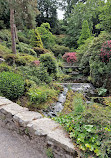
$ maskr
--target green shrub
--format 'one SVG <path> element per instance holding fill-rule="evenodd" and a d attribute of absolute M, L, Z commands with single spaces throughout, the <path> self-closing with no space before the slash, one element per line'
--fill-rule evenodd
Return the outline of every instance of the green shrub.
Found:
<path fill-rule="evenodd" d="M 57 72 L 57 63 L 55 58 L 50 54 L 44 54 L 40 56 L 40 61 L 43 65 L 43 66 L 47 68 L 47 72 L 50 74 L 56 74 Z"/>
<path fill-rule="evenodd" d="M 85 40 L 89 38 L 91 35 L 88 22 L 87 20 L 84 20 L 82 26 L 81 34 L 77 42 L 80 46 L 81 45 L 84 44 Z"/>
<path fill-rule="evenodd" d="M 2 94 L 6 97 L 10 99 L 16 99 L 22 95 L 24 91 L 24 81 L 21 76 L 18 75 L 12 72 L 1 72 L 0 75 L 0 90 Z"/>
<path fill-rule="evenodd" d="M 21 42 L 28 44 L 30 43 L 29 38 L 26 37 L 26 33 L 22 32 L 19 31 L 17 34 L 18 36 L 18 40 Z"/>
<path fill-rule="evenodd" d="M 20 42 L 18 46 L 17 45 L 17 49 L 20 50 L 18 51 L 24 53 L 35 56 L 36 57 L 37 57 L 36 52 L 32 49 L 31 48 L 29 45 L 24 43 Z"/>
<path fill-rule="evenodd" d="M 57 56 L 62 55 L 62 57 L 65 53 L 70 51 L 70 49 L 68 47 L 62 46 L 56 44 L 56 46 L 55 44 L 52 48 L 51 46 L 51 49 L 55 56 Z"/>
<path fill-rule="evenodd" d="M 36 29 L 35 29 L 31 30 L 30 31 L 30 38 L 31 36 L 30 40 L 30 44 L 34 47 L 38 47 L 43 48 L 43 45 L 40 34 L 37 27 Z"/>
<path fill-rule="evenodd" d="M 3 29 L 4 30 L 0 30 L 0 38 L 1 40 L 11 42 L 11 34 L 9 30 Z"/>
<path fill-rule="evenodd" d="M 6 62 L 10 65 L 13 65 L 14 61 L 17 66 L 22 66 L 23 65 L 24 66 L 29 64 L 38 59 L 30 55 L 26 54 L 16 54 L 18 55 L 13 54 L 9 54 L 5 56 L 5 58 Z"/>
<path fill-rule="evenodd" d="M 33 81 L 38 85 L 44 82 L 46 83 L 50 83 L 52 80 L 52 79 L 47 72 L 47 69 L 42 66 L 40 67 L 28 66 L 24 66 L 26 67 L 20 67 L 21 74 L 22 72 L 23 74 L 23 75 L 25 78 L 30 80 Z"/>
<path fill-rule="evenodd" d="M 103 86 L 104 88 L 108 88 L 109 91 L 111 87 L 109 83 L 110 83 L 111 73 L 111 65 L 110 67 L 111 63 L 110 62 L 106 64 L 107 63 L 102 62 L 100 57 L 101 49 L 102 46 L 104 42 L 110 40 L 111 38 L 111 34 L 109 34 L 104 32 L 102 33 L 97 37 L 96 37 L 91 41 L 90 42 L 88 48 L 87 46 L 87 51 L 85 48 L 83 54 L 83 55 L 81 59 L 81 64 L 79 65 L 83 68 L 84 66 L 84 72 L 86 73 L 90 73 L 91 82 L 96 86 L 98 87 L 102 87 Z"/>
<path fill-rule="evenodd" d="M 52 88 L 51 88 L 46 85 L 41 85 L 43 86 L 35 87 L 31 87 L 27 93 L 29 98 L 31 102 L 31 105 L 29 106 L 34 107 L 38 107 L 39 105 L 39 104 L 47 102 L 51 99 L 52 100 L 56 98 L 57 100 L 57 91 Z"/>
<path fill-rule="evenodd" d="M 0 57 L 4 57 L 6 54 L 10 54 L 11 52 L 11 50 L 5 46 L 4 46 L 0 44 Z"/>
<path fill-rule="evenodd" d="M 43 44 L 46 49 L 50 49 L 51 47 L 55 45 L 55 37 L 50 31 L 50 24 L 48 23 L 42 23 L 40 27 L 37 28 L 40 34 Z"/>
<path fill-rule="evenodd" d="M 0 64 L 0 72 L 7 71 L 11 71 L 12 68 L 9 66 L 4 62 Z"/>

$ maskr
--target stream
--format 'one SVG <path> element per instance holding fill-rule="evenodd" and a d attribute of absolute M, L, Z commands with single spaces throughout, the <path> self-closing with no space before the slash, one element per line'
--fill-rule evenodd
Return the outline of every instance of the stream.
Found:
<path fill-rule="evenodd" d="M 53 117 L 58 116 L 58 114 L 62 111 L 64 107 L 64 103 L 65 103 L 68 90 L 69 89 L 71 89 L 75 92 L 81 92 L 85 95 L 94 95 L 94 91 L 95 89 L 91 83 L 59 83 L 63 86 L 63 90 L 62 93 L 60 93 L 58 97 L 58 101 L 55 103 L 53 103 L 53 105 L 47 109 L 47 110 L 43 112 L 44 116 L 49 117 Z"/>

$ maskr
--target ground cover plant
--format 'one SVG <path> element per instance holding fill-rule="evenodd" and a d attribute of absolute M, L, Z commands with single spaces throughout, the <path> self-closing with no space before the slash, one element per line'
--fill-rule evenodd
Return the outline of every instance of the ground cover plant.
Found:
<path fill-rule="evenodd" d="M 68 114 L 67 111 L 65 111 L 58 117 L 54 119 L 61 124 L 68 132 L 70 137 L 75 143 L 83 152 L 83 156 L 86 157 L 88 157 L 88 155 L 94 157 L 110 157 L 111 155 L 111 142 L 110 144 L 111 138 L 111 111 L 110 107 L 105 106 L 95 103 L 93 103 L 89 105 L 85 104 L 84 100 L 84 96 L 80 95 L 82 94 L 73 94 L 73 104 L 71 100 L 69 100 L 69 104 L 71 104 L 71 109 Z"/>

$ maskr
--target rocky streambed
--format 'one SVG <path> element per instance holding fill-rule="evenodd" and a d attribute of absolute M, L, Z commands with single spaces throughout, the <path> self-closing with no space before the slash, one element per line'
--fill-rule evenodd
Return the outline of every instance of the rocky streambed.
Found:
<path fill-rule="evenodd" d="M 63 86 L 63 90 L 62 93 L 58 96 L 58 100 L 55 104 L 54 102 L 53 105 L 47 109 L 47 110 L 43 112 L 44 116 L 49 117 L 54 117 L 58 115 L 63 109 L 64 107 L 64 103 L 65 103 L 68 90 L 71 89 L 75 92 L 81 92 L 85 95 L 94 95 L 94 91 L 95 89 L 91 83 L 58 83 L 61 84 Z"/>

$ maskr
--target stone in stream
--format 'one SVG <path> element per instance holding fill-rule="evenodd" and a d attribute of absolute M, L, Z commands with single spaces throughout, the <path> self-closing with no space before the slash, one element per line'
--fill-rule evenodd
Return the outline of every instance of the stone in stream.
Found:
<path fill-rule="evenodd" d="M 66 96 L 63 95 L 63 93 L 59 95 L 58 102 L 59 102 L 63 104 L 66 100 Z"/>
<path fill-rule="evenodd" d="M 58 102 L 57 102 L 54 109 L 54 112 L 61 112 L 63 109 L 62 103 Z"/>
<path fill-rule="evenodd" d="M 66 96 L 68 91 L 68 88 L 66 87 L 64 87 L 63 95 Z"/>

